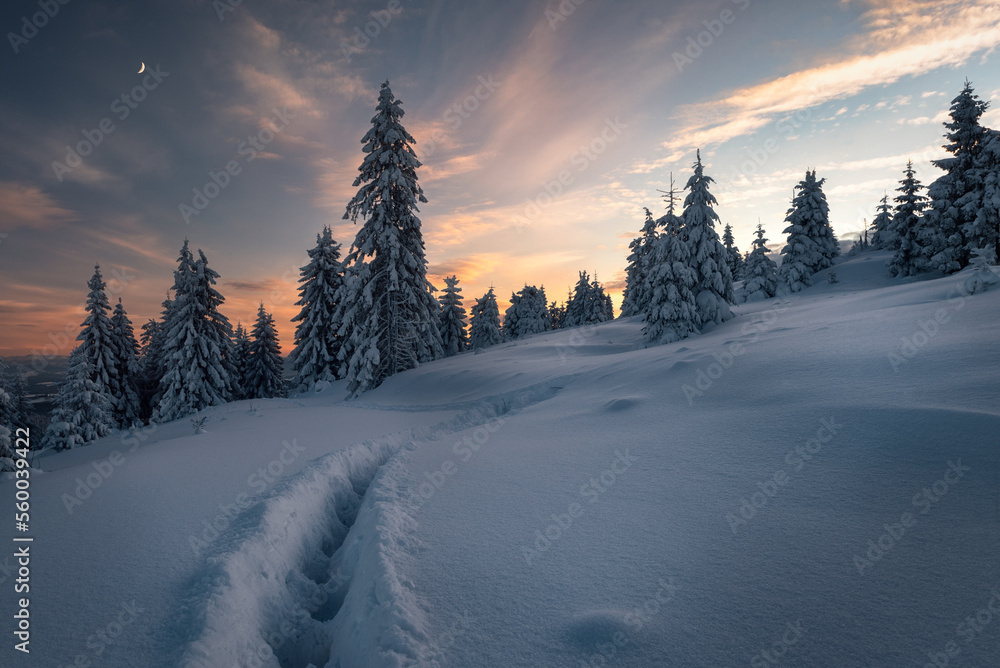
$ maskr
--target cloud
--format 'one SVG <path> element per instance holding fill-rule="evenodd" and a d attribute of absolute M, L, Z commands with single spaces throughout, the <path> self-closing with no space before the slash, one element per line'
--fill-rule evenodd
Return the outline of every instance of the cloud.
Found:
<path fill-rule="evenodd" d="M 449 259 L 428 265 L 428 276 L 439 278 L 446 276 L 457 275 L 462 282 L 470 283 L 482 276 L 487 276 L 493 273 L 496 268 L 504 266 L 509 258 L 507 253 L 475 253 L 465 257 Z"/>
<path fill-rule="evenodd" d="M 117 215 L 105 219 L 102 229 L 86 229 L 91 238 L 100 245 L 111 246 L 124 250 L 140 259 L 142 265 L 173 267 L 175 263 L 172 259 L 173 249 L 169 248 L 158 235 L 145 226 L 141 217 L 136 215 Z"/>
<path fill-rule="evenodd" d="M 77 213 L 62 206 L 52 197 L 35 185 L 19 182 L 0 182 L 0 230 L 8 232 L 19 227 L 43 227 L 54 223 L 78 220 Z"/>
<path fill-rule="evenodd" d="M 494 152 L 483 151 L 466 155 L 458 155 L 450 158 L 439 165 L 425 164 L 420 178 L 425 182 L 431 182 L 446 179 L 461 174 L 472 172 L 481 169 L 486 161 L 495 156 Z"/>
<path fill-rule="evenodd" d="M 276 107 L 281 108 L 286 107 L 294 113 L 317 118 L 323 118 L 325 114 L 318 102 L 311 96 L 301 91 L 292 83 L 281 75 L 264 72 L 249 64 L 238 64 L 236 68 L 236 74 L 238 79 L 248 91 L 255 94 L 261 102 L 261 108 L 267 108 Z M 261 124 L 268 122 L 270 118 L 258 119 Z"/>
<path fill-rule="evenodd" d="M 940 124 L 949 119 L 949 110 L 943 110 L 933 117 L 923 116 L 912 118 L 900 118 L 897 122 L 898 124 L 913 125 L 917 126 L 921 125 L 936 124 Z"/>
<path fill-rule="evenodd" d="M 258 281 L 226 281 L 225 286 L 231 289 L 240 291 L 263 292 L 273 288 L 277 285 L 275 279 L 266 279 Z"/>
<path fill-rule="evenodd" d="M 357 189 L 353 185 L 358 173 L 358 164 L 349 165 L 331 158 L 319 158 L 313 162 L 313 167 L 316 171 L 315 184 L 312 201 L 313 205 L 320 208 L 333 210 L 339 218 L 343 214 L 347 204 L 355 194 Z M 359 165 L 362 160 L 358 159 Z"/>
<path fill-rule="evenodd" d="M 901 172 L 907 161 L 912 159 L 916 163 L 924 163 L 934 159 L 946 157 L 942 148 L 935 144 L 897 155 L 855 160 L 833 162 L 822 164 L 816 168 L 820 176 L 827 171 L 850 171 L 896 169 Z"/>
<path fill-rule="evenodd" d="M 827 102 L 851 97 L 869 88 L 893 83 L 904 77 L 920 75 L 937 68 L 961 65 L 977 52 L 995 49 L 1000 42 L 1000 5 L 993 0 L 962 2 L 955 0 L 937 0 L 919 3 L 890 0 L 865 0 L 871 8 L 861 16 L 868 29 L 831 53 L 826 62 L 751 86 L 738 89 L 719 99 L 689 105 L 681 109 L 680 116 L 685 126 L 661 145 L 665 150 L 673 152 L 722 143 L 757 130 L 779 117 Z M 895 104 L 906 104 L 909 100 L 899 99 Z M 887 100 L 875 107 L 890 105 Z"/>

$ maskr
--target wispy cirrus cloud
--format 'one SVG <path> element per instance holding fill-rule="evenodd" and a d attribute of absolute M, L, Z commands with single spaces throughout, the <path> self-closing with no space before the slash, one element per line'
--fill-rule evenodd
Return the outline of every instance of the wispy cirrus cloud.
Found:
<path fill-rule="evenodd" d="M 757 84 L 737 89 L 718 99 L 689 105 L 679 109 L 683 127 L 661 146 L 673 154 L 724 142 L 754 132 L 780 116 L 828 102 L 851 97 L 871 87 L 890 84 L 904 77 L 922 74 L 934 69 L 961 65 L 978 52 L 993 52 L 1000 42 L 1000 4 L 994 0 L 963 1 L 955 0 L 930 0 L 923 2 L 888 0 L 842 0 L 849 5 L 863 4 L 869 7 L 861 16 L 867 29 L 863 34 L 854 36 L 818 64 Z"/>
<path fill-rule="evenodd" d="M 78 220 L 78 213 L 62 206 L 50 195 L 34 184 L 9 182 L 0 182 L 0 230 L 9 231 L 18 227 L 38 227 L 60 222 Z"/>

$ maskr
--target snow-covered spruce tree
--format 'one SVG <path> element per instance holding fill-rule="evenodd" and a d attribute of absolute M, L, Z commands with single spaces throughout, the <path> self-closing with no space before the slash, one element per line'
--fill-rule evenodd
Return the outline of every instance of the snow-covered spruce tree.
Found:
<path fill-rule="evenodd" d="M 13 434 L 17 427 L 28 427 L 38 429 L 32 422 L 32 408 L 28 400 L 27 388 L 20 367 L 16 368 L 9 368 L 7 372 L 0 377 L 0 387 L 6 391 L 11 401 L 10 413 L 8 417 L 8 424 Z"/>
<path fill-rule="evenodd" d="M 116 364 L 111 320 L 109 314 L 111 308 L 105 292 L 105 285 L 98 265 L 88 283 L 89 291 L 85 308 L 88 314 L 81 326 L 82 330 L 77 337 L 81 353 L 86 359 L 97 389 L 104 394 L 113 407 L 117 405 L 117 398 L 121 393 L 120 387 L 121 383 Z M 117 426 L 113 410 L 108 427 Z"/>
<path fill-rule="evenodd" d="M 752 243 L 752 249 L 745 262 L 744 273 L 743 302 L 751 302 L 765 300 L 775 297 L 777 289 L 777 265 L 767 254 L 768 250 L 766 244 L 767 240 L 764 236 L 764 230 L 760 222 L 755 233 L 756 237 Z"/>
<path fill-rule="evenodd" d="M 502 342 L 503 338 L 500 325 L 499 310 L 492 286 L 487 293 L 476 301 L 472 309 L 470 327 L 470 348 L 474 350 L 482 349 Z"/>
<path fill-rule="evenodd" d="M 551 330 L 550 317 L 544 287 L 525 286 L 520 292 L 512 295 L 512 303 L 505 316 L 504 325 L 504 333 L 508 339 L 517 339 L 532 334 Z"/>
<path fill-rule="evenodd" d="M 611 295 L 604 293 L 604 312 L 605 320 L 609 321 L 614 319 L 614 308 L 613 301 Z M 603 286 L 602 289 L 603 292 Z"/>
<path fill-rule="evenodd" d="M 579 279 L 567 303 L 562 327 L 571 327 L 602 322 L 613 319 L 613 306 L 609 306 L 609 302 L 602 286 L 595 277 L 592 281 L 586 271 L 580 271 Z"/>
<path fill-rule="evenodd" d="M 519 336 L 524 336 L 535 333 L 543 332 L 551 330 L 551 320 L 548 308 L 547 299 L 544 287 L 526 286 L 521 293 L 522 299 L 521 303 L 522 307 L 521 322 Z"/>
<path fill-rule="evenodd" d="M 963 89 L 953 101 L 950 110 L 950 121 L 944 124 L 948 132 L 944 135 L 949 142 L 944 148 L 953 156 L 931 162 L 946 172 L 928 186 L 930 205 L 925 214 L 926 223 L 922 238 L 928 269 L 952 273 L 968 265 L 971 247 L 965 233 L 976 228 L 976 220 L 983 193 L 983 174 L 979 169 L 986 130 L 979 122 L 989 103 L 981 101 L 967 80 Z"/>
<path fill-rule="evenodd" d="M 160 382 L 160 399 L 153 416 L 155 422 L 169 422 L 197 412 L 207 407 L 225 403 L 233 397 L 233 375 L 232 328 L 227 318 L 217 310 L 225 298 L 214 288 L 219 275 L 208 267 L 206 256 L 199 249 L 199 260 L 194 260 L 185 241 L 175 274 L 174 295 L 169 312 L 169 320 L 164 323 L 164 375 Z"/>
<path fill-rule="evenodd" d="M 893 226 L 893 209 L 888 200 L 888 196 L 886 193 L 876 208 L 877 214 L 873 221 L 872 226 L 874 229 L 874 233 L 870 241 L 870 245 L 877 250 L 895 250 L 898 246 L 899 240 L 894 231 Z"/>
<path fill-rule="evenodd" d="M 732 228 L 730 224 L 725 224 L 722 240 L 727 255 L 726 260 L 733 280 L 739 280 L 742 272 L 742 255 L 736 245 L 732 232 Z"/>
<path fill-rule="evenodd" d="M 987 129 L 982 140 L 982 147 L 977 158 L 976 171 L 976 180 L 981 186 L 981 195 L 979 199 L 975 218 L 966 224 L 963 231 L 967 242 L 967 248 L 972 252 L 976 249 L 993 249 L 993 260 L 1000 260 L 1000 131 Z"/>
<path fill-rule="evenodd" d="M 162 337 L 160 333 L 163 323 L 150 317 L 142 326 L 139 340 L 140 346 L 140 356 L 137 368 L 136 387 L 140 405 L 139 415 L 142 422 L 148 422 L 149 418 L 156 403 L 154 399 L 159 387 L 159 379 L 162 375 L 162 369 L 160 364 L 162 360 Z"/>
<path fill-rule="evenodd" d="M 252 339 L 250 343 L 250 355 L 247 364 L 247 383 L 245 393 L 247 399 L 285 397 L 287 393 L 283 379 L 283 364 L 277 334 L 271 314 L 266 312 L 262 302 L 258 309 L 257 319 L 252 331 Z"/>
<path fill-rule="evenodd" d="M 8 389 L 6 377 L 2 377 L 0 381 L 0 426 L 7 426 L 12 432 L 19 422 L 16 413 L 15 403 L 13 397 Z"/>
<path fill-rule="evenodd" d="M 697 331 L 698 307 L 693 290 L 697 281 L 696 271 L 692 268 L 690 247 L 683 236 L 682 226 L 673 225 L 657 241 L 654 249 L 650 273 L 650 281 L 652 288 L 650 304 L 645 319 L 644 336 L 647 343 L 652 344 L 668 343 L 683 339 Z"/>
<path fill-rule="evenodd" d="M 140 337 L 141 353 L 138 378 L 136 385 L 139 396 L 141 409 L 140 414 L 143 421 L 148 422 L 160 399 L 160 382 L 166 372 L 165 359 L 165 332 L 164 323 L 169 320 L 169 313 L 172 302 L 168 294 L 162 303 L 161 315 L 159 319 L 150 319 L 141 327 L 142 333 Z"/>
<path fill-rule="evenodd" d="M 249 362 L 251 354 L 251 341 L 247 331 L 239 321 L 233 335 L 233 353 L 232 357 L 234 373 L 233 382 L 233 400 L 241 400 L 249 398 L 247 394 L 249 375 Z"/>
<path fill-rule="evenodd" d="M 648 277 L 649 265 L 654 243 L 659 235 L 658 228 L 658 221 L 654 220 L 649 208 L 645 208 L 645 221 L 640 233 L 629 245 L 630 253 L 627 258 L 626 275 L 626 285 L 623 295 L 621 315 L 625 317 L 632 316 L 644 313 L 648 304 L 650 287 Z"/>
<path fill-rule="evenodd" d="M 387 377 L 443 355 L 438 319 L 439 304 L 432 294 L 435 289 L 426 278 L 427 264 L 419 219 L 415 214 L 418 202 L 427 202 L 417 182 L 416 169 L 421 165 L 410 145 L 416 142 L 399 121 L 405 113 L 386 81 L 382 85 L 372 127 L 362 139 L 366 155 L 354 184 L 359 190 L 347 207 L 344 218 L 356 221 L 359 215 L 365 220 L 345 261 L 350 275 L 338 293 L 340 333 L 346 340 L 341 357 L 346 361 L 349 393 L 354 396 L 380 385 Z"/>
<path fill-rule="evenodd" d="M 16 368 L 7 367 L 7 372 L 0 374 L 0 450 L 3 450 L 3 432 L 6 428 L 10 448 L 16 449 L 16 436 L 18 428 L 29 428 L 34 436 L 31 442 L 37 449 L 43 432 L 35 422 L 32 408 L 28 400 L 26 384 L 20 367 Z M 0 359 L 0 367 L 6 366 Z"/>
<path fill-rule="evenodd" d="M 441 309 L 439 315 L 439 329 L 442 339 L 442 345 L 445 356 L 453 356 L 468 349 L 469 341 L 465 323 L 466 315 L 461 294 L 462 288 L 458 287 L 459 279 L 454 275 L 444 279 L 446 284 L 441 301 Z"/>
<path fill-rule="evenodd" d="M 813 223 L 821 249 L 826 259 L 827 266 L 832 266 L 841 254 L 840 245 L 834 233 L 829 220 L 829 206 L 825 194 L 822 189 L 826 179 L 817 180 L 814 169 L 810 180 L 810 190 L 809 197 L 806 202 L 813 217 Z"/>
<path fill-rule="evenodd" d="M 603 285 L 599 283 L 595 274 L 594 280 L 591 282 L 587 305 L 587 318 L 586 323 L 596 323 L 608 321 L 614 319 L 613 310 L 613 306 L 610 301 L 610 296 L 604 292 Z"/>
<path fill-rule="evenodd" d="M 340 261 L 340 245 L 333 239 L 331 227 L 326 226 L 317 238 L 316 247 L 307 251 L 310 259 L 309 263 L 301 269 L 299 299 L 296 303 L 302 310 L 291 320 L 298 323 L 295 332 L 295 345 L 288 359 L 297 372 L 293 385 L 300 392 L 312 391 L 320 383 L 333 382 L 340 377 L 338 360 L 341 344 L 338 334 L 340 324 L 337 320 L 337 293 L 343 284 L 343 267 Z"/>
<path fill-rule="evenodd" d="M 550 326 L 553 330 L 562 328 L 565 312 L 565 304 L 561 305 L 554 300 L 548 306 Z"/>
<path fill-rule="evenodd" d="M 663 199 L 667 202 L 666 206 L 667 212 L 656 221 L 658 227 L 665 232 L 677 234 L 683 226 L 683 219 L 676 212 L 677 206 L 681 199 L 676 190 L 674 184 L 673 175 L 671 171 L 670 178 L 670 187 L 668 191 L 661 191 Z"/>
<path fill-rule="evenodd" d="M 920 194 L 922 186 L 919 180 L 915 178 L 911 159 L 907 164 L 900 186 L 896 190 L 900 195 L 893 199 L 896 203 L 890 227 L 894 255 L 887 264 L 891 276 L 915 276 L 926 262 L 921 245 L 922 230 L 926 229 L 922 217 L 927 198 Z"/>
<path fill-rule="evenodd" d="M 501 332 L 505 340 L 513 340 L 517 338 L 516 331 L 518 327 L 520 294 L 512 292 L 510 299 L 510 304 L 505 312 L 501 330 Z"/>
<path fill-rule="evenodd" d="M 55 399 L 55 407 L 42 441 L 42 447 L 63 450 L 80 446 L 110 434 L 113 417 L 113 406 L 101 387 L 94 381 L 91 366 L 79 345 L 70 355 L 66 376 Z"/>
<path fill-rule="evenodd" d="M 10 472 L 16 469 L 15 461 L 16 455 L 14 448 L 16 441 L 13 435 L 21 424 L 17 419 L 14 399 L 5 387 L 0 386 L 0 472 Z"/>
<path fill-rule="evenodd" d="M 826 179 L 816 180 L 815 171 L 807 171 L 804 179 L 796 186 L 791 208 L 787 212 L 785 220 L 788 225 L 782 232 L 788 235 L 785 247 L 781 249 L 782 262 L 778 270 L 778 283 L 792 292 L 797 292 L 812 285 L 812 275 L 831 266 L 835 257 L 840 253 L 829 223 L 829 208 L 821 188 Z"/>
<path fill-rule="evenodd" d="M 137 388 L 137 379 L 139 372 L 139 345 L 135 338 L 132 324 L 119 297 L 111 319 L 112 349 L 116 371 L 117 384 L 112 390 L 115 421 L 119 429 L 126 429 L 141 421 L 142 413 Z"/>
<path fill-rule="evenodd" d="M 591 282 L 588 273 L 582 270 L 579 274 L 579 279 L 566 306 L 566 312 L 564 322 L 564 327 L 574 327 L 589 323 L 590 308 L 589 303 L 591 292 Z"/>
<path fill-rule="evenodd" d="M 718 202 L 709 191 L 709 185 L 715 181 L 704 173 L 699 150 L 693 167 L 694 172 L 684 188 L 689 191 L 684 203 L 682 236 L 688 245 L 691 253 L 691 267 L 695 270 L 696 281 L 693 290 L 698 308 L 696 325 L 699 329 L 708 322 L 718 324 L 732 317 L 730 306 L 734 301 L 732 277 L 727 260 L 727 253 L 714 227 L 719 218 L 712 206 Z"/>
<path fill-rule="evenodd" d="M 977 294 L 985 291 L 993 285 L 1000 283 L 1000 272 L 990 266 L 994 248 L 973 249 L 970 265 L 973 269 L 970 276 L 965 281 L 963 287 L 968 294 Z"/>

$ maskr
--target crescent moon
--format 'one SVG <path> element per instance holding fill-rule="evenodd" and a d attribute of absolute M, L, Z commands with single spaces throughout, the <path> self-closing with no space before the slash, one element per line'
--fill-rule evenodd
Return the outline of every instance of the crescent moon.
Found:
<path fill-rule="evenodd" d="M 144 71 L 145 67 L 144 62 L 142 62 L 141 65 L 140 70 L 136 73 L 141 73 Z"/>

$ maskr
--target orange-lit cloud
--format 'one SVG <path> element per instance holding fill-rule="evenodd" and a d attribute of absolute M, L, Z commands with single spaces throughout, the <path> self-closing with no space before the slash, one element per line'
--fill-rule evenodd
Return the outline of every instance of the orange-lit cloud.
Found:
<path fill-rule="evenodd" d="M 870 87 L 890 84 L 904 77 L 918 75 L 936 68 L 961 65 L 976 53 L 995 49 L 1000 42 L 1000 4 L 993 0 L 937 0 L 929 2 L 882 0 L 864 0 L 871 7 L 863 16 L 868 28 L 866 33 L 850 39 L 819 64 L 755 85 L 737 89 L 721 99 L 689 105 L 680 111 L 685 126 L 662 145 L 670 154 L 721 143 L 757 130 L 778 117 L 833 100 L 851 97 Z"/>
<path fill-rule="evenodd" d="M 75 212 L 63 207 L 53 198 L 35 185 L 15 182 L 0 182 L 0 231 L 8 232 L 18 227 L 35 227 L 44 226 L 54 223 L 76 220 L 78 216 Z"/>

